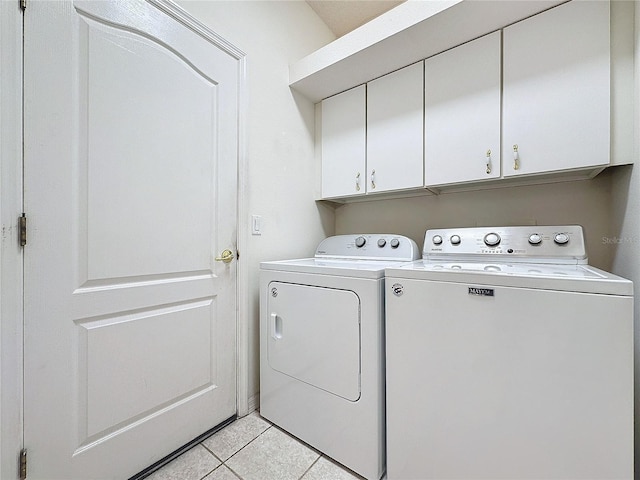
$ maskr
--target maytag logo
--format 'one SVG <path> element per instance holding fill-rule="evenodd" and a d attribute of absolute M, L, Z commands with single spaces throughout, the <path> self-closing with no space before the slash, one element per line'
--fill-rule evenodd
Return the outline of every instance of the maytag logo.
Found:
<path fill-rule="evenodd" d="M 468 287 L 468 292 L 470 295 L 483 296 L 488 296 L 493 297 L 494 295 L 494 289 L 483 288 L 473 287 Z"/>

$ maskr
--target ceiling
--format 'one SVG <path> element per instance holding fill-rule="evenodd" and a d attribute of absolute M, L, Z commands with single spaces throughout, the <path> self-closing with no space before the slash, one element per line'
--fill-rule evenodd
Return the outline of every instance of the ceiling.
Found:
<path fill-rule="evenodd" d="M 340 37 L 405 1 L 406 0 L 305 0 L 337 37 Z"/>

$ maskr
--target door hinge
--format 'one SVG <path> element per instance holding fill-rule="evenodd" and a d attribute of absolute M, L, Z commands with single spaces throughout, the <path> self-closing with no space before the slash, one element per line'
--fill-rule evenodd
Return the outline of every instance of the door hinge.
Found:
<path fill-rule="evenodd" d="M 19 476 L 20 480 L 26 480 L 27 476 L 27 450 L 23 448 L 20 452 L 20 453 Z"/>
<path fill-rule="evenodd" d="M 19 237 L 20 245 L 24 247 L 26 245 L 27 241 L 27 222 L 26 215 L 27 214 L 23 213 L 22 214 L 19 218 Z"/>
<path fill-rule="evenodd" d="M 27 2 L 27 0 L 19 0 L 21 10 L 24 11 L 26 10 Z"/>

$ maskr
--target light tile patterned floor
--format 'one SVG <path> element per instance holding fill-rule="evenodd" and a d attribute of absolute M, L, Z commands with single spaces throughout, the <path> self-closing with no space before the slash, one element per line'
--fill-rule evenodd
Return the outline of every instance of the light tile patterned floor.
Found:
<path fill-rule="evenodd" d="M 362 478 L 344 468 L 260 417 L 258 411 L 253 413 L 234 422 L 185 453 L 147 478 L 149 480 L 334 480 L 358 480 Z"/>

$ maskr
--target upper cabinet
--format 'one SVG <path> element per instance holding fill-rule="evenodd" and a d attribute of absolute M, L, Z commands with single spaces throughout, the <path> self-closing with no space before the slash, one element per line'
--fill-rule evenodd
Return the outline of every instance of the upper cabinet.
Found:
<path fill-rule="evenodd" d="M 425 60 L 425 97 L 424 120 L 425 164 L 425 185 L 432 186 L 495 179 L 501 176 L 500 131 L 501 33 L 495 32 Z"/>
<path fill-rule="evenodd" d="M 518 184 L 593 177 L 607 166 L 633 163 L 633 109 L 634 21 L 636 2 L 573 0 L 431 56 L 422 61 L 369 81 L 366 85 L 323 101 L 322 135 L 323 197 L 335 199 L 381 193 L 396 195 L 414 191 L 423 192 L 473 188 L 501 183 Z M 349 95 L 357 96 L 357 102 L 348 106 Z M 485 2 L 473 2 L 480 10 Z M 329 107 L 332 102 L 343 104 Z"/>
<path fill-rule="evenodd" d="M 367 193 L 385 192 L 423 186 L 423 62 L 419 62 L 374 80 L 367 84 Z"/>
<path fill-rule="evenodd" d="M 366 86 L 362 85 L 324 100 L 321 105 L 322 111 L 321 129 L 322 181 L 321 189 L 323 198 L 342 197 L 365 194 L 365 186 L 366 165 L 365 161 L 366 149 Z"/>
<path fill-rule="evenodd" d="M 598 1 L 573 1 L 505 28 L 503 40 L 503 154 L 505 159 L 503 175 L 508 176 L 605 166 L 609 164 L 611 114 L 610 101 L 610 2 Z"/>

